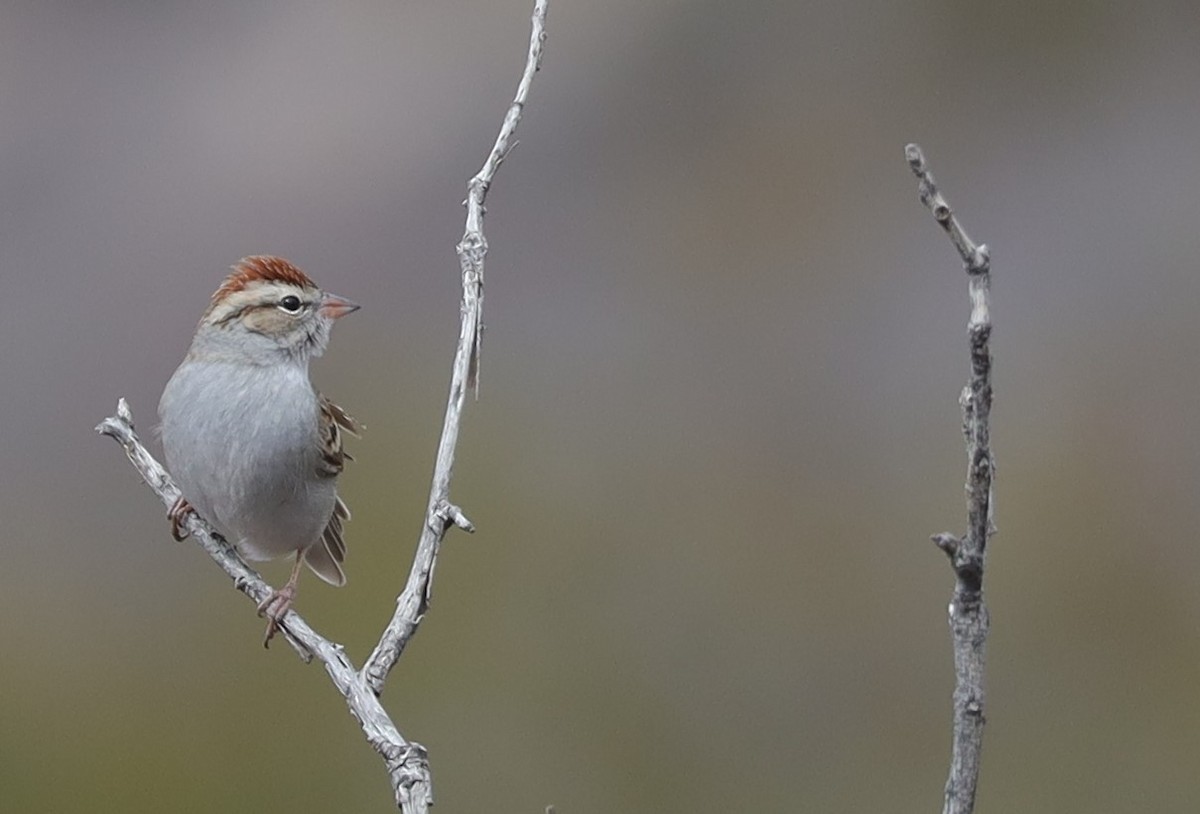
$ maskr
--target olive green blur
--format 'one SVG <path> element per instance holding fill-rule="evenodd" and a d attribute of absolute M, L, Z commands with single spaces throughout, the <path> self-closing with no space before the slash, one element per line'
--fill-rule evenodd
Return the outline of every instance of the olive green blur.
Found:
<path fill-rule="evenodd" d="M 964 530 L 964 458 L 957 397 L 967 375 L 967 283 L 955 251 L 920 203 L 902 148 L 915 140 L 971 236 L 992 248 L 998 532 L 990 547 L 988 713 L 977 812 L 1193 812 L 1200 797 L 1200 446 L 1197 350 L 1200 345 L 1200 16 L 1191 2 L 552 1 L 546 57 L 513 150 L 488 197 L 486 319 L 480 401 L 468 403 L 452 495 L 480 530 L 450 533 L 436 571 L 433 609 L 387 685 L 385 701 L 405 735 L 429 747 L 438 812 L 601 813 L 939 811 L 948 762 L 952 661 L 945 615 L 953 575 L 929 534 Z M 367 427 L 340 487 L 351 507 L 345 589 L 303 585 L 296 608 L 361 662 L 391 613 L 420 529 L 458 327 L 457 257 L 465 184 L 488 152 L 524 62 L 532 0 L 380 0 L 358 3 L 10 2 L 0 12 L 0 813 L 392 812 L 385 772 L 319 666 L 303 666 L 287 646 L 264 652 L 254 608 L 194 546 L 171 541 L 164 510 L 112 442 L 91 432 L 124 395 L 152 450 L 157 399 L 225 267 L 250 253 L 279 253 L 364 309 L 341 324 L 313 379 Z M 281 561 L 263 569 L 275 585 L 288 575 Z"/>

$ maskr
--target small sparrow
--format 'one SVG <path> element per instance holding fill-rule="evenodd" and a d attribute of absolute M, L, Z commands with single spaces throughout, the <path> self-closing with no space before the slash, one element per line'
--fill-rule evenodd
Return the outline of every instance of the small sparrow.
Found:
<path fill-rule="evenodd" d="M 314 390 L 309 378 L 309 361 L 325 352 L 333 322 L 361 306 L 319 289 L 301 270 L 280 257 L 250 256 L 240 261 L 214 294 L 197 327 L 188 353 L 165 387 L 159 406 L 162 440 L 168 468 L 183 494 L 168 514 L 175 539 L 181 539 L 180 522 L 189 511 L 196 511 L 251 560 L 265 560 L 291 554 L 296 558 L 288 582 L 258 605 L 259 614 L 269 618 L 263 646 L 268 645 L 294 600 L 302 563 L 331 585 L 345 584 L 343 524 L 351 515 L 336 491 L 336 481 L 349 455 L 343 451 L 343 430 L 357 435 L 360 428 L 348 414 Z"/>

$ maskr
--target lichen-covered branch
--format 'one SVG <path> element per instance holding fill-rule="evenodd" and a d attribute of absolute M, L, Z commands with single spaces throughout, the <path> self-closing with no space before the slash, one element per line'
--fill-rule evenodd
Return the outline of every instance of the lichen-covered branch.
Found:
<path fill-rule="evenodd" d="M 386 678 L 419 626 L 430 603 L 433 573 L 442 540 L 451 525 L 473 532 L 473 527 L 462 511 L 448 499 L 461 418 L 467 392 L 477 386 L 482 328 L 483 276 L 487 245 L 483 230 L 486 195 L 497 170 L 514 145 L 513 139 L 523 111 L 534 75 L 541 66 L 548 0 L 536 0 L 526 63 L 513 101 L 508 110 L 495 143 L 481 169 L 468 183 L 466 227 L 457 249 L 460 261 L 462 292 L 460 335 L 453 364 L 450 391 L 436 461 L 426 516 L 407 583 L 398 598 L 396 610 L 364 667 L 363 673 L 368 684 L 376 693 L 381 692 Z"/>
<path fill-rule="evenodd" d="M 281 629 L 286 639 L 306 662 L 315 659 L 324 665 L 332 682 L 345 699 L 352 714 L 359 722 L 369 743 L 384 759 L 398 805 L 405 814 L 425 814 L 432 801 L 430 771 L 424 747 L 403 737 L 382 706 L 377 696 L 346 655 L 343 646 L 319 635 L 292 609 L 284 618 Z M 181 494 L 167 471 L 146 449 L 137 435 L 127 401 L 120 399 L 116 414 L 104 420 L 95 430 L 118 441 L 143 479 L 168 508 Z M 232 579 L 235 587 L 257 604 L 270 593 L 270 587 L 257 572 L 247 566 L 234 549 L 192 511 L 182 522 L 189 534 Z"/>
<path fill-rule="evenodd" d="M 905 151 L 910 167 L 919 180 L 919 197 L 951 239 L 964 264 L 968 277 L 971 311 L 968 323 L 971 370 L 969 380 L 960 397 L 968 462 L 966 485 L 968 528 L 963 538 L 949 533 L 935 534 L 932 541 L 948 555 L 955 575 L 955 586 L 949 610 L 956 676 L 951 767 L 945 790 L 943 814 L 969 814 L 973 811 L 980 766 L 985 696 L 984 679 L 986 638 L 990 624 L 983 589 L 986 547 L 993 531 L 993 479 L 995 468 L 990 446 L 990 416 L 992 400 L 990 337 L 992 328 L 990 310 L 990 259 L 986 245 L 974 243 L 963 229 L 927 169 L 922 151 L 916 144 L 908 144 Z"/>

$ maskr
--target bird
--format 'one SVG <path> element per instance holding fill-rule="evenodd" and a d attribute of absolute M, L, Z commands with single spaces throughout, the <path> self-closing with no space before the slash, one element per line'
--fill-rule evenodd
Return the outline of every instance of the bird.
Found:
<path fill-rule="evenodd" d="M 303 564 L 328 584 L 341 587 L 346 581 L 343 565 L 346 551 L 343 532 L 351 513 L 337 493 L 337 480 L 350 456 L 343 448 L 344 434 L 360 435 L 359 422 L 315 389 L 309 378 L 309 360 L 324 354 L 334 321 L 361 308 L 349 300 L 320 289 L 304 272 L 282 257 L 255 254 L 238 262 L 214 293 L 195 330 L 189 350 L 165 386 L 159 405 L 161 439 L 167 467 L 182 493 L 168 513 L 173 537 L 184 539 L 181 523 L 190 512 L 197 512 L 248 560 L 263 561 L 291 555 L 295 560 L 285 586 L 273 590 L 258 604 L 258 613 L 269 620 L 262 644 L 268 646 L 294 601 Z"/>

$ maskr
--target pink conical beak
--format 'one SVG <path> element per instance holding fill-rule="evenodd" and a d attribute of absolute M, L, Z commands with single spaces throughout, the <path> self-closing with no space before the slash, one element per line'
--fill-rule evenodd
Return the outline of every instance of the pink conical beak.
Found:
<path fill-rule="evenodd" d="M 358 310 L 361 306 L 353 302 L 333 294 L 325 293 L 322 298 L 318 311 L 322 315 L 332 319 L 336 319 Z"/>

